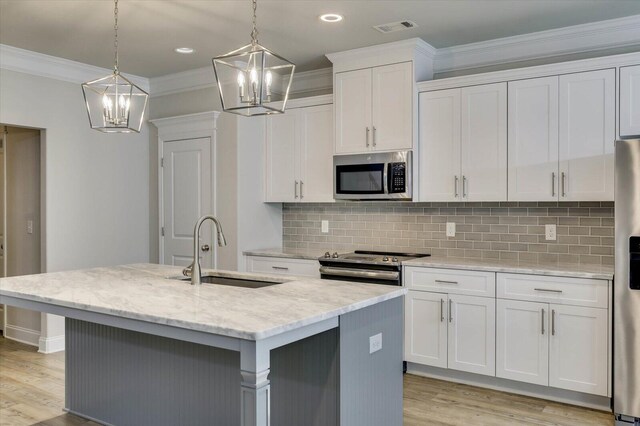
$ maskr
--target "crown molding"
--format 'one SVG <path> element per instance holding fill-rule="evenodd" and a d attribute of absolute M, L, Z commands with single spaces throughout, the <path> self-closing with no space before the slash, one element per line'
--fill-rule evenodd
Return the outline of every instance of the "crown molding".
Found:
<path fill-rule="evenodd" d="M 6 45 L 0 43 L 0 68 L 8 70 L 74 83 L 79 84 L 89 81 L 111 74 L 113 70 L 94 66 L 70 60 L 35 52 Z M 148 93 L 150 89 L 149 79 L 142 77 L 124 73 L 122 74 Z"/>
<path fill-rule="evenodd" d="M 494 65 L 529 60 L 622 47 L 640 45 L 640 14 L 632 16 L 538 32 L 474 43 L 438 49 L 434 61 L 435 73 Z"/>

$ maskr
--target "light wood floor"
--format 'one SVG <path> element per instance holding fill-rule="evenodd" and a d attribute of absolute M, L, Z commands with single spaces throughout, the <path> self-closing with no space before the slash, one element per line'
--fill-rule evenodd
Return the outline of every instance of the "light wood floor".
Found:
<path fill-rule="evenodd" d="M 569 426 L 613 425 L 612 414 L 536 399 L 410 375 L 405 375 L 404 398 L 404 426 L 441 425 L 487 426 L 516 425 L 565 425 Z M 0 337 L 0 425 L 46 425 L 50 426 L 81 425 L 87 426 L 96 424 L 62 412 L 64 400 L 64 353 L 45 355 L 37 353 L 36 348 L 22 344 Z"/>

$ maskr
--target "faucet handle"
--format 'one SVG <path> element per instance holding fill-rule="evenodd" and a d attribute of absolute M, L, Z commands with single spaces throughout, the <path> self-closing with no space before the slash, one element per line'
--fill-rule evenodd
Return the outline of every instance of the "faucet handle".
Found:
<path fill-rule="evenodd" d="M 187 277 L 190 277 L 192 273 L 193 265 L 193 263 L 191 263 L 191 264 L 182 270 L 182 274 Z"/>

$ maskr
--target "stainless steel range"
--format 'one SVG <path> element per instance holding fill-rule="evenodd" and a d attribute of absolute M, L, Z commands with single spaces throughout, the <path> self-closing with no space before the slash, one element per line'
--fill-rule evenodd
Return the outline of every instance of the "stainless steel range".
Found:
<path fill-rule="evenodd" d="M 429 254 L 386 252 L 355 250 L 357 251 L 343 254 L 325 252 L 324 256 L 319 258 L 321 278 L 328 279 L 360 282 L 402 286 L 402 262 L 413 259 L 429 256 Z"/>

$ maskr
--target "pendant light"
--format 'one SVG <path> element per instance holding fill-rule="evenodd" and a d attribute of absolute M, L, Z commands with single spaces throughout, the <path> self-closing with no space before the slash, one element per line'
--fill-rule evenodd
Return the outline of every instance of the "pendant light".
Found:
<path fill-rule="evenodd" d="M 115 60 L 113 73 L 105 77 L 81 84 L 91 128 L 100 131 L 110 133 L 119 133 L 140 132 L 148 99 L 148 94 L 121 74 L 118 67 L 118 0 L 114 0 L 114 38 Z"/>
<path fill-rule="evenodd" d="M 295 68 L 294 64 L 264 47 L 258 43 L 256 21 L 257 0 L 252 0 L 253 12 L 253 28 L 251 34 L 251 43 L 245 46 L 221 56 L 214 57 L 212 61 L 222 105 L 224 111 L 247 116 L 253 116 L 284 113 Z"/>

